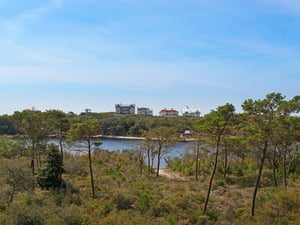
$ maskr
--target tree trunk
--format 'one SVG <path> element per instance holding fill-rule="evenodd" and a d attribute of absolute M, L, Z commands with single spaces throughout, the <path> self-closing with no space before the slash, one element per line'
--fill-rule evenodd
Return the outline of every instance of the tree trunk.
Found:
<path fill-rule="evenodd" d="M 283 171 L 284 187 L 286 191 L 287 189 L 287 179 L 286 164 L 286 157 L 287 149 L 287 145 L 284 145 L 284 149 L 283 162 Z"/>
<path fill-rule="evenodd" d="M 59 143 L 60 147 L 61 159 L 63 163 L 64 154 L 63 153 L 63 145 L 62 136 L 60 136 Z M 59 178 L 61 182 L 62 180 L 62 173 L 60 173 Z"/>
<path fill-rule="evenodd" d="M 143 153 L 144 152 L 140 151 L 139 156 L 140 170 L 140 176 L 144 175 L 143 174 L 143 170 L 144 160 Z"/>
<path fill-rule="evenodd" d="M 200 162 L 199 158 L 200 152 L 200 140 L 198 140 L 196 152 L 196 180 L 197 182 L 199 178 L 200 168 Z"/>
<path fill-rule="evenodd" d="M 32 153 L 31 166 L 32 174 L 34 177 L 35 173 L 35 143 L 36 142 L 32 141 Z"/>
<path fill-rule="evenodd" d="M 259 186 L 262 173 L 262 171 L 263 169 L 266 156 L 267 149 L 268 145 L 268 143 L 269 142 L 265 141 L 263 149 L 263 153 L 262 155 L 261 162 L 258 175 L 257 178 L 255 186 L 253 193 L 252 203 L 251 208 L 251 216 L 254 216 L 255 212 L 255 205 L 256 197 Z"/>
<path fill-rule="evenodd" d="M 157 167 L 156 176 L 159 177 L 160 162 L 161 154 L 161 147 L 162 149 L 161 145 L 159 145 L 158 152 L 158 158 Z"/>
<path fill-rule="evenodd" d="M 228 154 L 226 146 L 225 145 L 224 154 L 224 169 L 223 178 L 225 179 L 227 174 L 228 164 Z"/>
<path fill-rule="evenodd" d="M 62 137 L 60 137 L 59 142 L 60 149 L 61 153 L 61 156 L 62 162 L 64 157 L 63 150 L 63 144 Z"/>
<path fill-rule="evenodd" d="M 10 194 L 9 199 L 8 205 L 9 205 L 13 202 L 15 193 L 15 188 L 16 190 L 15 185 L 13 185 L 13 187 L 11 191 L 10 193 L 9 191 L 9 196 Z"/>
<path fill-rule="evenodd" d="M 292 154 L 291 158 L 286 171 L 286 177 L 288 177 L 290 173 L 291 169 L 292 166 L 295 161 L 296 161 L 298 153 L 299 153 L 299 149 L 297 144 L 295 147 L 296 150 L 296 154 Z"/>
<path fill-rule="evenodd" d="M 155 157 L 152 156 L 151 159 L 151 173 L 155 172 L 154 171 L 154 161 Z"/>
<path fill-rule="evenodd" d="M 151 162 L 150 151 L 150 147 L 151 146 L 147 145 L 147 151 L 148 165 L 148 170 L 149 174 L 151 171 L 151 166 L 152 168 Z"/>
<path fill-rule="evenodd" d="M 220 138 L 218 138 L 216 146 L 216 153 L 215 157 L 213 170 L 210 178 L 209 185 L 206 198 L 205 203 L 203 210 L 203 213 L 205 213 L 207 209 L 207 207 L 209 200 L 212 184 L 215 174 L 217 166 L 219 150 L 220 140 Z"/>
<path fill-rule="evenodd" d="M 272 166 L 273 178 L 274 186 L 277 186 L 278 184 L 276 174 L 276 164 L 275 166 L 276 162 L 275 163 L 276 159 L 276 153 L 277 145 L 275 145 L 273 152 Z"/>
<path fill-rule="evenodd" d="M 92 166 L 91 151 L 91 143 L 89 139 L 88 142 L 88 154 L 89 164 L 90 174 L 91 182 L 92 196 L 94 199 L 95 195 L 94 182 L 94 180 Z"/>
<path fill-rule="evenodd" d="M 36 157 L 35 155 L 36 161 L 36 166 L 38 170 L 41 166 L 41 160 L 42 162 L 41 158 L 40 149 L 39 149 L 35 151 L 36 153 Z"/>

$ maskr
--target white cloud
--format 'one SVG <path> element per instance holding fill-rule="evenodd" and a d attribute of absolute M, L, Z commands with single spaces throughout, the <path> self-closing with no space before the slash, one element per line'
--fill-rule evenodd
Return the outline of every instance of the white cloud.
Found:
<path fill-rule="evenodd" d="M 29 26 L 37 22 L 44 16 L 48 14 L 53 9 L 61 7 L 63 3 L 63 0 L 50 0 L 46 5 L 39 7 L 34 8 L 23 12 L 15 16 L 4 21 L 0 22 L 0 27 L 4 35 L 5 33 L 9 38 L 13 39 L 17 37 L 20 33 L 25 32 L 28 27 Z M 1 6 L 1 1 L 0 4 Z"/>

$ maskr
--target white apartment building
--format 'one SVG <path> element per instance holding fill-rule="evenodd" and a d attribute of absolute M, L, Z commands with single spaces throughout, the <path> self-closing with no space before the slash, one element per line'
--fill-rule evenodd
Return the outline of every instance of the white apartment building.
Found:
<path fill-rule="evenodd" d="M 115 107 L 116 113 L 119 114 L 135 114 L 135 104 L 116 104 Z"/>
<path fill-rule="evenodd" d="M 197 109 L 192 109 L 187 106 L 186 108 L 182 110 L 182 115 L 185 116 L 191 116 L 200 117 L 200 111 Z"/>
<path fill-rule="evenodd" d="M 140 115 L 153 115 L 153 110 L 148 109 L 150 108 L 141 107 L 139 108 L 138 106 L 137 110 L 137 114 Z"/>

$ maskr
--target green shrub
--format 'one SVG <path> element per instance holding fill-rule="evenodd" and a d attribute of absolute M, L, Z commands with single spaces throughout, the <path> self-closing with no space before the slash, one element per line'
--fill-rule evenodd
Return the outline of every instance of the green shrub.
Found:
<path fill-rule="evenodd" d="M 217 181 L 216 179 L 216 186 L 219 187 L 219 186 L 224 187 L 224 181 L 222 179 L 218 179 Z"/>
<path fill-rule="evenodd" d="M 137 209 L 142 213 L 146 212 L 150 207 L 151 201 L 151 196 L 147 193 L 144 192 L 140 194 L 137 201 Z"/>
<path fill-rule="evenodd" d="M 245 175 L 240 177 L 231 176 L 227 176 L 226 178 L 226 182 L 229 184 L 235 184 L 241 187 L 253 187 L 255 184 L 256 178 L 256 174 L 254 173 L 249 173 Z"/>
<path fill-rule="evenodd" d="M 104 204 L 103 209 L 103 213 L 105 216 L 109 214 L 113 209 L 113 208 L 110 203 L 111 202 L 105 201 Z"/>
<path fill-rule="evenodd" d="M 242 168 L 238 167 L 235 167 L 232 172 L 233 175 L 240 177 L 244 176 L 244 172 L 243 172 Z"/>
<path fill-rule="evenodd" d="M 171 207 L 168 202 L 163 201 L 161 201 L 159 202 L 153 206 L 152 207 L 152 215 L 155 217 L 160 217 L 166 214 L 169 214 L 171 211 Z"/>
<path fill-rule="evenodd" d="M 116 208 L 119 210 L 127 210 L 133 207 L 134 203 L 134 202 L 133 198 L 129 197 L 130 196 L 125 196 L 121 194 L 117 194 L 117 196 L 115 196 L 113 200 L 116 205 Z"/>
<path fill-rule="evenodd" d="M 64 225 L 85 225 L 89 224 L 87 220 L 87 218 L 85 218 L 81 210 L 82 209 L 75 205 L 71 205 L 67 207 L 62 209 L 61 213 L 60 211 L 60 216 L 63 220 L 64 221 Z"/>
<path fill-rule="evenodd" d="M 28 225 L 43 225 L 44 221 L 47 217 L 45 210 L 40 206 L 36 205 L 34 202 L 28 203 L 28 201 L 24 201 L 20 202 L 13 202 L 10 206 L 7 211 L 7 214 L 10 215 L 7 221 L 7 224 Z"/>

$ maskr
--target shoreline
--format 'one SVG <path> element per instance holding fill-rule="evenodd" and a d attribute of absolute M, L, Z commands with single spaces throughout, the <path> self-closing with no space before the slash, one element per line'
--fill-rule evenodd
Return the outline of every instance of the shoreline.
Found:
<path fill-rule="evenodd" d="M 126 136 L 122 136 L 106 135 L 95 135 L 94 138 L 110 139 L 119 140 L 146 140 L 146 138 L 144 137 Z M 180 142 L 192 142 L 196 140 L 192 138 L 191 138 L 181 138 L 177 141 Z M 57 138 L 57 135 L 48 135 L 48 138 Z"/>
<path fill-rule="evenodd" d="M 110 139 L 125 140 L 145 140 L 145 138 L 143 137 L 126 136 L 121 136 L 105 135 L 98 135 L 94 136 L 97 138 Z"/>
<path fill-rule="evenodd" d="M 146 140 L 146 138 L 145 137 L 141 137 L 127 136 L 121 136 L 105 135 L 96 135 L 95 137 L 99 138 L 108 139 L 125 140 Z M 192 142 L 196 140 L 192 138 L 191 138 L 182 138 L 177 141 L 182 142 Z"/>

